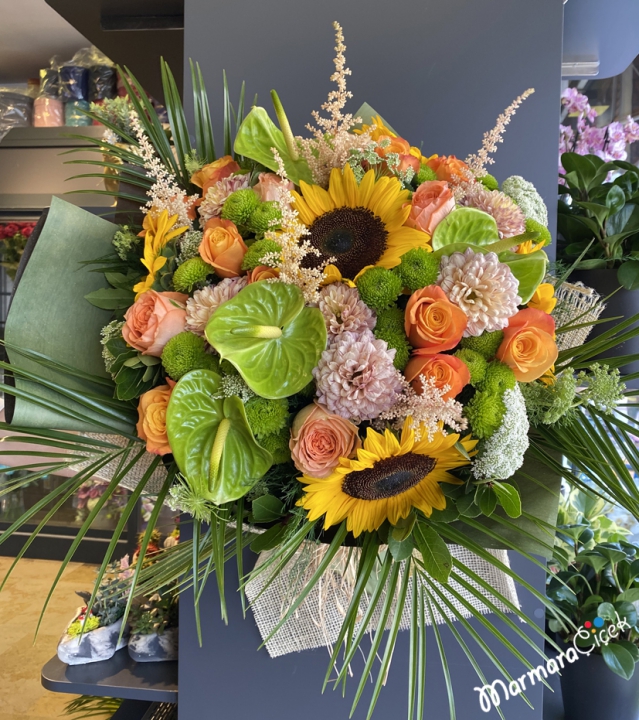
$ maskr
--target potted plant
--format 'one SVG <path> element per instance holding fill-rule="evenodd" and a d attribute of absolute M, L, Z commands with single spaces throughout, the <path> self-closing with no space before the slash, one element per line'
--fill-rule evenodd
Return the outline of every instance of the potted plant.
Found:
<path fill-rule="evenodd" d="M 90 592 L 76 592 L 85 602 L 68 625 L 58 645 L 57 653 L 60 660 L 70 665 L 86 664 L 110 659 L 116 651 L 126 646 L 128 639 L 128 627 L 122 631 L 123 617 L 127 603 L 119 587 L 122 578 L 120 563 L 112 563 L 108 573 L 104 577 L 98 588 L 92 604 Z"/>
<path fill-rule="evenodd" d="M 555 632 L 572 655 L 569 662 L 562 663 L 561 682 L 566 720 L 599 720 L 605 716 L 619 720 L 636 720 L 639 715 L 639 673 L 635 674 L 635 665 L 639 660 L 639 632 L 635 602 L 639 601 L 639 546 L 620 539 L 616 542 L 595 542 L 596 534 L 617 533 L 621 539 L 623 535 L 616 526 L 598 527 L 589 518 L 600 502 L 586 496 L 577 499 L 567 507 L 571 522 L 560 527 L 558 534 L 561 541 L 555 548 L 554 556 L 550 563 L 552 574 L 547 591 L 548 597 L 574 624 L 573 629 L 553 618 L 548 623 L 551 631 Z"/>
<path fill-rule="evenodd" d="M 177 591 L 173 588 L 156 592 L 136 603 L 132 609 L 130 618 L 131 632 L 128 648 L 129 655 L 138 662 L 152 662 L 172 660 L 177 660 L 178 654 L 178 596 Z"/>

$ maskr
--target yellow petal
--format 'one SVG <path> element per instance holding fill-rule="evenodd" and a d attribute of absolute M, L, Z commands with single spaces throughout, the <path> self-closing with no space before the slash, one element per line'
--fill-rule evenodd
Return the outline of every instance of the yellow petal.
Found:
<path fill-rule="evenodd" d="M 350 165 L 345 165 L 343 172 L 343 189 L 346 199 L 346 206 L 353 208 L 358 207 L 359 203 L 359 195 L 357 181 Z"/>
<path fill-rule="evenodd" d="M 346 206 L 347 202 L 347 197 L 343 185 L 342 172 L 337 168 L 332 168 L 329 179 L 329 189 L 328 191 L 333 202 L 333 207 L 336 208 Z"/>

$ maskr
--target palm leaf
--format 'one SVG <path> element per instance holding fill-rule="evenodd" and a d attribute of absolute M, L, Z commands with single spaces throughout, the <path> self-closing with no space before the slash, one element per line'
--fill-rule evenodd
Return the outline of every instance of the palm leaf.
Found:
<path fill-rule="evenodd" d="M 190 60 L 190 67 L 193 91 L 196 139 L 198 155 L 204 163 L 211 163 L 216 160 L 215 143 L 209 105 L 208 98 L 202 74 L 199 64 Z"/>

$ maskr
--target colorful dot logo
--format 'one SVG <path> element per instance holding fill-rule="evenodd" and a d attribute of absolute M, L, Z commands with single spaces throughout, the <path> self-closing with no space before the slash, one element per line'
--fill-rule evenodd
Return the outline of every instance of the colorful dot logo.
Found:
<path fill-rule="evenodd" d="M 604 619 L 597 616 L 593 622 L 587 621 L 583 624 L 586 629 L 590 629 L 592 634 L 596 633 L 598 629 L 602 628 L 604 625 Z"/>

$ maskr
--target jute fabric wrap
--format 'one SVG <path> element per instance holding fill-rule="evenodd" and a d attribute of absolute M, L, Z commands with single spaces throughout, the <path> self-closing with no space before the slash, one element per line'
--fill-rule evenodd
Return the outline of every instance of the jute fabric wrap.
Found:
<path fill-rule="evenodd" d="M 557 304 L 552 314 L 558 328 L 572 324 L 594 323 L 599 317 L 605 308 L 605 304 L 601 300 L 600 295 L 593 289 L 585 286 L 581 283 L 572 284 L 565 281 L 556 291 Z M 565 333 L 558 334 L 556 339 L 559 351 L 583 345 L 592 329 L 592 325 L 587 325 Z"/>
<path fill-rule="evenodd" d="M 344 547 L 338 553 L 325 573 L 297 610 L 265 645 L 270 656 L 274 657 L 320 647 L 332 647 L 337 639 L 354 591 L 358 557 L 356 549 Z M 262 639 L 268 637 L 306 586 L 320 563 L 328 546 L 309 542 L 304 545 L 264 591 L 271 575 L 270 569 L 259 574 L 247 584 L 246 591 Z M 464 548 L 450 544 L 451 554 L 516 607 L 520 607 L 514 582 L 508 575 Z M 446 586 L 429 578 L 429 582 L 442 592 L 460 615 L 468 619 L 477 613 L 486 614 L 493 612 L 485 603 L 479 600 L 454 579 L 456 571 L 473 587 L 481 587 L 455 569 L 449 580 L 450 586 L 472 607 L 472 611 L 446 590 Z M 403 610 L 400 630 L 410 629 L 413 585 L 411 580 Z M 456 619 L 434 593 L 433 595 L 446 614 L 445 618 L 434 609 L 434 619 L 427 614 L 425 622 L 442 624 Z M 511 612 L 507 605 L 482 589 L 481 594 L 499 610 L 505 613 Z M 510 567 L 507 552 L 503 550 L 487 550 L 498 560 Z M 365 593 L 359 608 L 358 620 L 362 619 L 370 603 L 370 595 Z M 368 629 L 376 629 L 384 598 L 383 594 Z M 261 553 L 256 565 L 256 569 L 278 550 Z M 373 575 L 367 590 L 372 593 L 376 579 Z M 433 593 L 426 584 L 424 592 Z M 389 614 L 389 627 L 394 613 Z"/>

